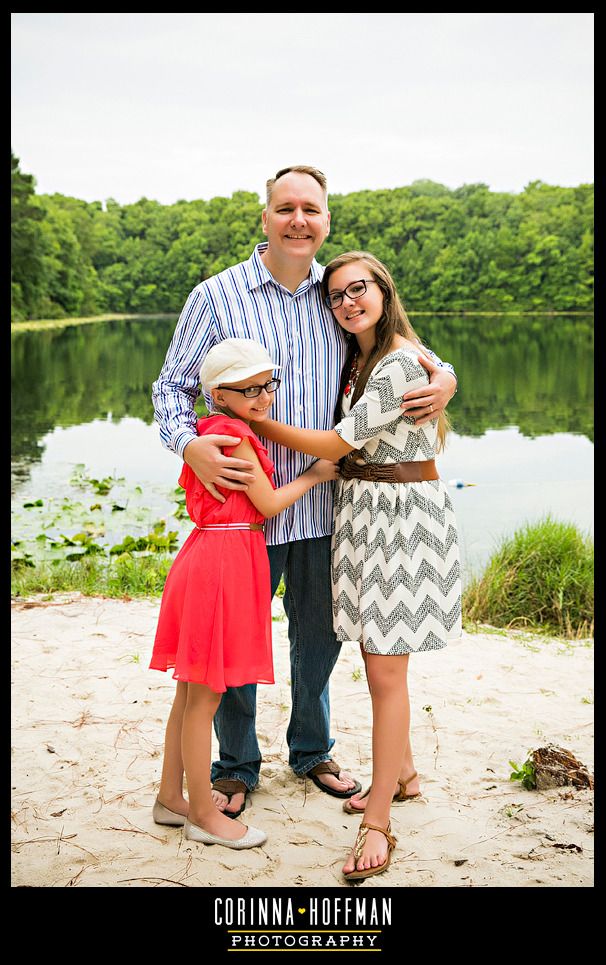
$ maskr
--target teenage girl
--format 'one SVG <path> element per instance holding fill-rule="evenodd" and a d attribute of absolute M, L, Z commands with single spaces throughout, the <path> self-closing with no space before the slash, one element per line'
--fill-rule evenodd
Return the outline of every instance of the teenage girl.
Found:
<path fill-rule="evenodd" d="M 391 833 L 390 812 L 392 801 L 409 801 L 421 795 L 409 738 L 410 708 L 407 679 L 409 654 L 440 649 L 461 635 L 460 571 L 456 523 L 448 491 L 438 477 L 433 456 L 443 447 L 447 423 L 443 413 L 420 426 L 401 410 L 403 394 L 427 385 L 428 373 L 418 358 L 423 349 L 404 311 L 389 271 L 367 252 L 350 252 L 333 259 L 324 270 L 323 294 L 337 321 L 349 336 L 349 348 L 341 380 L 335 430 L 323 431 L 301 429 L 266 420 L 258 431 L 272 441 L 311 455 L 341 461 L 340 478 L 336 486 L 332 551 L 333 616 L 337 639 L 360 642 L 372 703 L 372 785 L 365 793 L 354 795 L 343 805 L 346 812 L 364 815 L 353 849 L 342 870 L 347 879 L 357 879 L 387 871 L 396 840 Z"/>
<path fill-rule="evenodd" d="M 244 492 L 219 488 L 226 501 L 222 503 L 210 495 L 188 465 L 184 465 L 179 482 L 186 492 L 187 509 L 195 527 L 174 560 L 164 588 L 150 668 L 172 671 L 178 686 L 167 726 L 161 782 L 153 813 L 156 823 L 183 827 L 186 839 L 240 849 L 263 845 L 267 834 L 228 817 L 214 805 L 209 782 L 212 721 L 225 688 L 274 681 L 271 644 L 271 600 L 269 564 L 263 532 L 263 520 L 281 512 L 319 482 L 336 479 L 338 466 L 322 459 L 289 484 L 275 490 L 272 480 L 273 467 L 263 446 L 248 424 L 253 419 L 261 425 L 267 417 L 280 380 L 273 375 L 276 367 L 262 344 L 246 339 L 227 339 L 209 350 L 200 372 L 200 381 L 211 393 L 214 407 L 208 417 L 197 422 L 198 434 L 219 434 L 242 439 L 239 444 L 224 447 L 223 453 L 251 461 L 255 480 Z M 184 771 L 189 801 L 183 794 Z"/>

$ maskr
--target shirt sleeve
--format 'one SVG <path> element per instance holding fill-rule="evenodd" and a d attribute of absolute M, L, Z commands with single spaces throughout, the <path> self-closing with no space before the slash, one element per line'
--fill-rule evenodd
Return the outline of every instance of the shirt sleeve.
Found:
<path fill-rule="evenodd" d="M 458 388 L 458 378 L 452 364 L 447 362 L 442 361 L 433 351 L 426 346 L 424 346 L 429 355 L 433 358 L 434 362 L 439 366 L 444 368 L 452 374 L 455 378 L 457 382 L 457 387 L 454 392 L 456 392 Z"/>
<path fill-rule="evenodd" d="M 218 341 L 215 322 L 203 289 L 199 287 L 191 292 L 182 310 L 162 368 L 157 380 L 152 384 L 152 398 L 156 420 L 159 424 L 162 444 L 182 457 L 185 447 L 196 435 L 196 425 L 197 417 L 194 406 L 200 392 L 199 375 L 202 360 L 213 345 Z"/>
<path fill-rule="evenodd" d="M 407 420 L 413 427 L 416 421 L 401 410 L 402 396 L 405 392 L 421 387 L 429 382 L 428 373 L 418 361 L 410 355 L 400 352 L 379 362 L 369 377 L 364 393 L 348 413 L 335 428 L 338 435 L 353 448 L 358 449 L 385 429 L 393 431 L 399 422 Z"/>

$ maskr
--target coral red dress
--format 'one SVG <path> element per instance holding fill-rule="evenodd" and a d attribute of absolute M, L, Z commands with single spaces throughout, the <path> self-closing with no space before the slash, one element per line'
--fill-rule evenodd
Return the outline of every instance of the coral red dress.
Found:
<path fill-rule="evenodd" d="M 271 595 L 269 563 L 263 530 L 223 529 L 207 530 L 195 528 L 177 554 L 169 572 L 163 593 L 150 667 L 165 671 L 174 668 L 173 679 L 206 685 L 216 692 L 251 683 L 274 683 L 271 632 Z M 196 527 L 230 523 L 262 523 L 264 519 L 244 492 L 218 487 L 227 500 L 222 504 L 212 496 L 185 463 L 178 483 L 185 489 L 188 512 Z M 218 414 L 197 421 L 198 436 L 213 433 L 248 438 L 273 487 L 273 466 L 264 447 L 245 422 Z M 237 446 L 222 447 L 224 455 L 231 455 Z"/>

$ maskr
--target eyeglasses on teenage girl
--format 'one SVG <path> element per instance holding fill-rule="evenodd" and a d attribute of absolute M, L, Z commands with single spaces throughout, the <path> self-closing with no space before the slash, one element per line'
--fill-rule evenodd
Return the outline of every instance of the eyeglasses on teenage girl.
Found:
<path fill-rule="evenodd" d="M 347 295 L 350 299 L 354 300 L 360 297 L 366 293 L 368 283 L 379 283 L 372 279 L 360 279 L 349 284 L 344 290 L 340 291 L 336 290 L 329 293 L 324 300 L 327 306 L 332 309 L 340 307 L 343 301 L 344 295 Z"/>

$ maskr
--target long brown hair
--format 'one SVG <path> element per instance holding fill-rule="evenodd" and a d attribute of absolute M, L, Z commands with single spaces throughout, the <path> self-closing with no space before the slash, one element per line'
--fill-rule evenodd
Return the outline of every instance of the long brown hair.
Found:
<path fill-rule="evenodd" d="M 422 344 L 411 324 L 397 292 L 395 284 L 387 268 L 376 258 L 368 252 L 360 251 L 350 251 L 336 257 L 329 262 L 325 269 L 322 282 L 322 292 L 325 298 L 328 294 L 330 277 L 335 271 L 344 266 L 358 261 L 364 264 L 381 289 L 383 296 L 383 312 L 376 326 L 376 342 L 362 370 L 358 375 L 351 403 L 352 407 L 362 395 L 371 372 L 380 360 L 393 350 L 393 341 L 396 334 L 400 335 L 414 343 Z M 358 347 L 356 338 L 351 336 L 342 372 L 335 414 L 336 423 L 341 421 L 341 400 Z M 437 431 L 438 440 L 437 451 L 444 449 L 446 436 L 450 425 L 447 415 L 442 411 L 438 416 Z"/>

